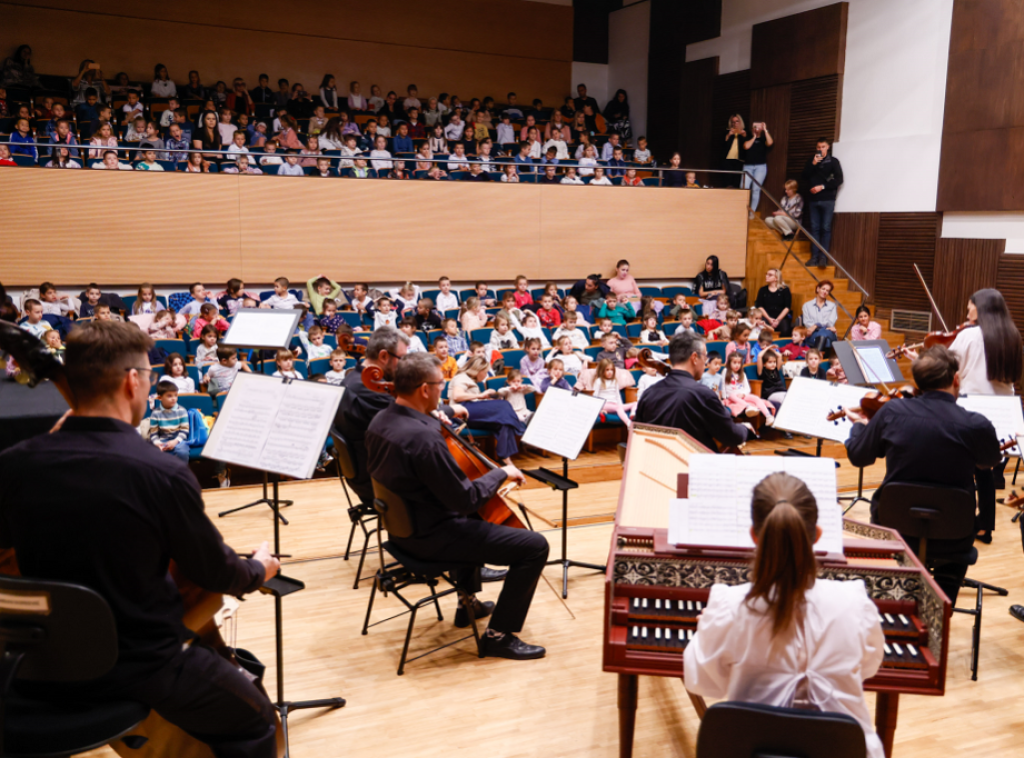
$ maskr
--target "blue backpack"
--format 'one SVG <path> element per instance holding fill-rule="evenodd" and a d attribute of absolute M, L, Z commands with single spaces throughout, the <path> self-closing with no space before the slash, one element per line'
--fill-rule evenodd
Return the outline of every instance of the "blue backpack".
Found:
<path fill-rule="evenodd" d="M 187 409 L 189 424 L 189 433 L 187 441 L 190 448 L 203 446 L 208 440 L 209 432 L 202 413 L 198 409 L 192 408 Z"/>

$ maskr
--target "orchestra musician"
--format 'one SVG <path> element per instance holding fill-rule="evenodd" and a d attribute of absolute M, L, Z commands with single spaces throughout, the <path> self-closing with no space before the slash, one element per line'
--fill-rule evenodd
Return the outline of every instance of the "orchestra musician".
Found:
<path fill-rule="evenodd" d="M 863 681 L 876 674 L 884 658 L 884 639 L 877 608 L 868 595 L 863 581 L 819 580 L 813 546 L 822 535 L 815 498 L 801 479 L 779 472 L 763 479 L 753 490 L 751 535 L 756 545 L 752 570 L 752 582 L 733 586 L 715 583 L 700 617 L 695 637 L 684 650 L 684 680 L 687 690 L 696 695 L 785 707 L 799 707 L 849 714 L 863 726 L 868 758 L 884 758 L 883 746 L 873 727 L 863 694 Z"/>
<path fill-rule="evenodd" d="M 732 416 L 712 390 L 700 384 L 707 359 L 707 348 L 704 338 L 691 332 L 676 332 L 669 344 L 669 361 L 672 368 L 665 378 L 647 389 L 639 402 L 634 421 L 681 429 L 711 450 L 717 450 L 715 439 L 727 447 L 738 446 L 754 435 L 750 428 L 734 422 Z"/>
<path fill-rule="evenodd" d="M 890 400 L 869 420 L 856 409 L 846 409 L 846 415 L 854 424 L 846 444 L 850 464 L 859 467 L 869 466 L 879 458 L 886 458 L 886 473 L 881 486 L 872 497 L 871 520 L 876 524 L 879 496 L 888 484 L 896 482 L 945 486 L 971 491 L 976 468 L 991 468 L 1001 460 L 1000 444 L 992 423 L 982 415 L 968 411 L 957 404 L 956 400 L 963 388 L 958 370 L 960 365 L 955 353 L 939 344 L 923 351 L 912 366 L 913 377 L 920 393 L 919 397 Z M 936 567 L 933 572 L 936 582 L 954 605 L 959 589 L 968 567 L 966 563 L 949 562 Z M 962 540 L 928 540 L 928 555 L 934 557 L 961 555 L 971 550 L 973 537 L 969 536 Z M 917 539 L 904 535 L 912 550 L 917 550 Z"/>
<path fill-rule="evenodd" d="M 74 685 L 62 684 L 59 696 L 139 701 L 211 748 L 219 758 L 275 757 L 275 712 L 266 694 L 234 665 L 201 642 L 182 624 L 183 602 L 168 567 L 172 559 L 184 576 L 207 591 L 235 595 L 253 592 L 280 569 L 264 542 L 249 560 L 237 557 L 205 514 L 199 484 L 187 465 L 143 440 L 136 429 L 143 417 L 153 378 L 147 355 L 154 342 L 133 324 L 99 321 L 77 327 L 68 337 L 65 364 L 75 409 L 53 433 L 28 439 L 0 454 L 0 546 L 14 548 L 22 576 L 90 586 L 108 602 L 116 622 L 119 655 L 111 671 L 97 680 Z"/>
<path fill-rule="evenodd" d="M 989 288 L 977 291 L 969 299 L 967 307 L 967 324 L 954 332 L 956 337 L 948 347 L 959 361 L 960 393 L 966 395 L 1014 395 L 1013 384 L 1021 379 L 1024 366 L 1021 337 L 1002 295 L 998 290 Z M 996 482 L 1001 479 L 1004 462 L 992 468 L 979 468 L 975 473 L 979 507 L 977 523 L 979 541 L 991 543 L 991 533 L 995 526 L 995 500 Z M 1024 541 L 1024 520 L 1021 521 L 1022 539 Z M 916 357 L 913 352 L 907 351 L 911 358 Z"/>
<path fill-rule="evenodd" d="M 506 479 L 523 482 L 523 474 L 511 464 L 494 469 L 471 481 L 454 460 L 431 412 L 437 408 L 444 382 L 439 360 L 429 353 L 413 353 L 398 361 L 393 375 L 396 401 L 375 416 L 366 433 L 367 466 L 373 479 L 404 499 L 412 517 L 414 532 L 409 538 L 390 537 L 397 545 L 423 560 L 497 564 L 509 567 L 498 601 L 483 603 L 473 597 L 476 618 L 492 618 L 481 642 L 484 655 L 520 660 L 544 657 L 545 648 L 527 644 L 516 636 L 522 629 L 538 581 L 547 559 L 549 547 L 546 537 L 535 532 L 491 523 L 471 516 L 494 495 Z M 457 583 L 474 591 L 479 589 L 476 569 L 459 572 Z M 471 622 L 461 605 L 456 615 L 456 626 L 467 626 Z"/>

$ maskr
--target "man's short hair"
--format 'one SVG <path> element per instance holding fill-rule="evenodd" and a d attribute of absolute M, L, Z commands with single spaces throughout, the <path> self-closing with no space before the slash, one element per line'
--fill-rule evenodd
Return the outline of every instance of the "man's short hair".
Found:
<path fill-rule="evenodd" d="M 689 332 L 676 332 L 673 336 L 669 344 L 669 361 L 672 366 L 686 363 L 693 354 L 704 352 L 705 340 L 702 336 Z"/>
<path fill-rule="evenodd" d="M 394 379 L 396 395 L 409 395 L 426 382 L 431 381 L 436 372 L 440 371 L 441 363 L 437 357 L 428 353 L 421 352 L 408 355 L 398 362 Z"/>
<path fill-rule="evenodd" d="M 135 325 L 123 322 L 105 321 L 94 321 L 78 327 L 70 332 L 66 343 L 65 366 L 69 384 L 78 403 L 89 403 L 107 395 L 112 395 L 124 380 L 126 368 L 136 367 L 143 368 L 149 363 L 147 355 L 154 343 L 152 339 Z"/>
<path fill-rule="evenodd" d="M 375 359 L 379 356 L 380 352 L 385 351 L 390 354 L 394 354 L 397 348 L 398 343 L 401 342 L 408 345 L 409 341 L 408 337 L 393 327 L 382 327 L 375 330 L 370 336 L 368 341 L 366 353 L 367 357 Z"/>
<path fill-rule="evenodd" d="M 912 366 L 912 374 L 919 391 L 942 390 L 950 387 L 959 368 L 959 362 L 956 356 L 944 346 L 938 345 L 921 352 L 918 359 Z"/>

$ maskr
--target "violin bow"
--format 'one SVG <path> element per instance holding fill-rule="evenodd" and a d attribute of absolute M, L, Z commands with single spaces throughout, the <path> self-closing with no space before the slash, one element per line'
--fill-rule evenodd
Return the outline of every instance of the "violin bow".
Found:
<path fill-rule="evenodd" d="M 950 331 L 948 328 L 946 323 L 922 274 L 917 264 L 914 262 L 913 267 L 924 289 L 932 307 L 939 320 L 944 332 Z"/>

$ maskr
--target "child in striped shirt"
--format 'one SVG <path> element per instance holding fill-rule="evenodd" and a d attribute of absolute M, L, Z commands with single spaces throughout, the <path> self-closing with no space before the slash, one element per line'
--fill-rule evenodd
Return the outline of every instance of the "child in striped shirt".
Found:
<path fill-rule="evenodd" d="M 159 405 L 152 411 L 149 420 L 149 441 L 163 452 L 170 453 L 186 464 L 189 458 L 189 447 L 187 441 L 190 429 L 187 411 L 177 404 L 178 388 L 172 381 L 160 381 L 156 390 Z"/>

